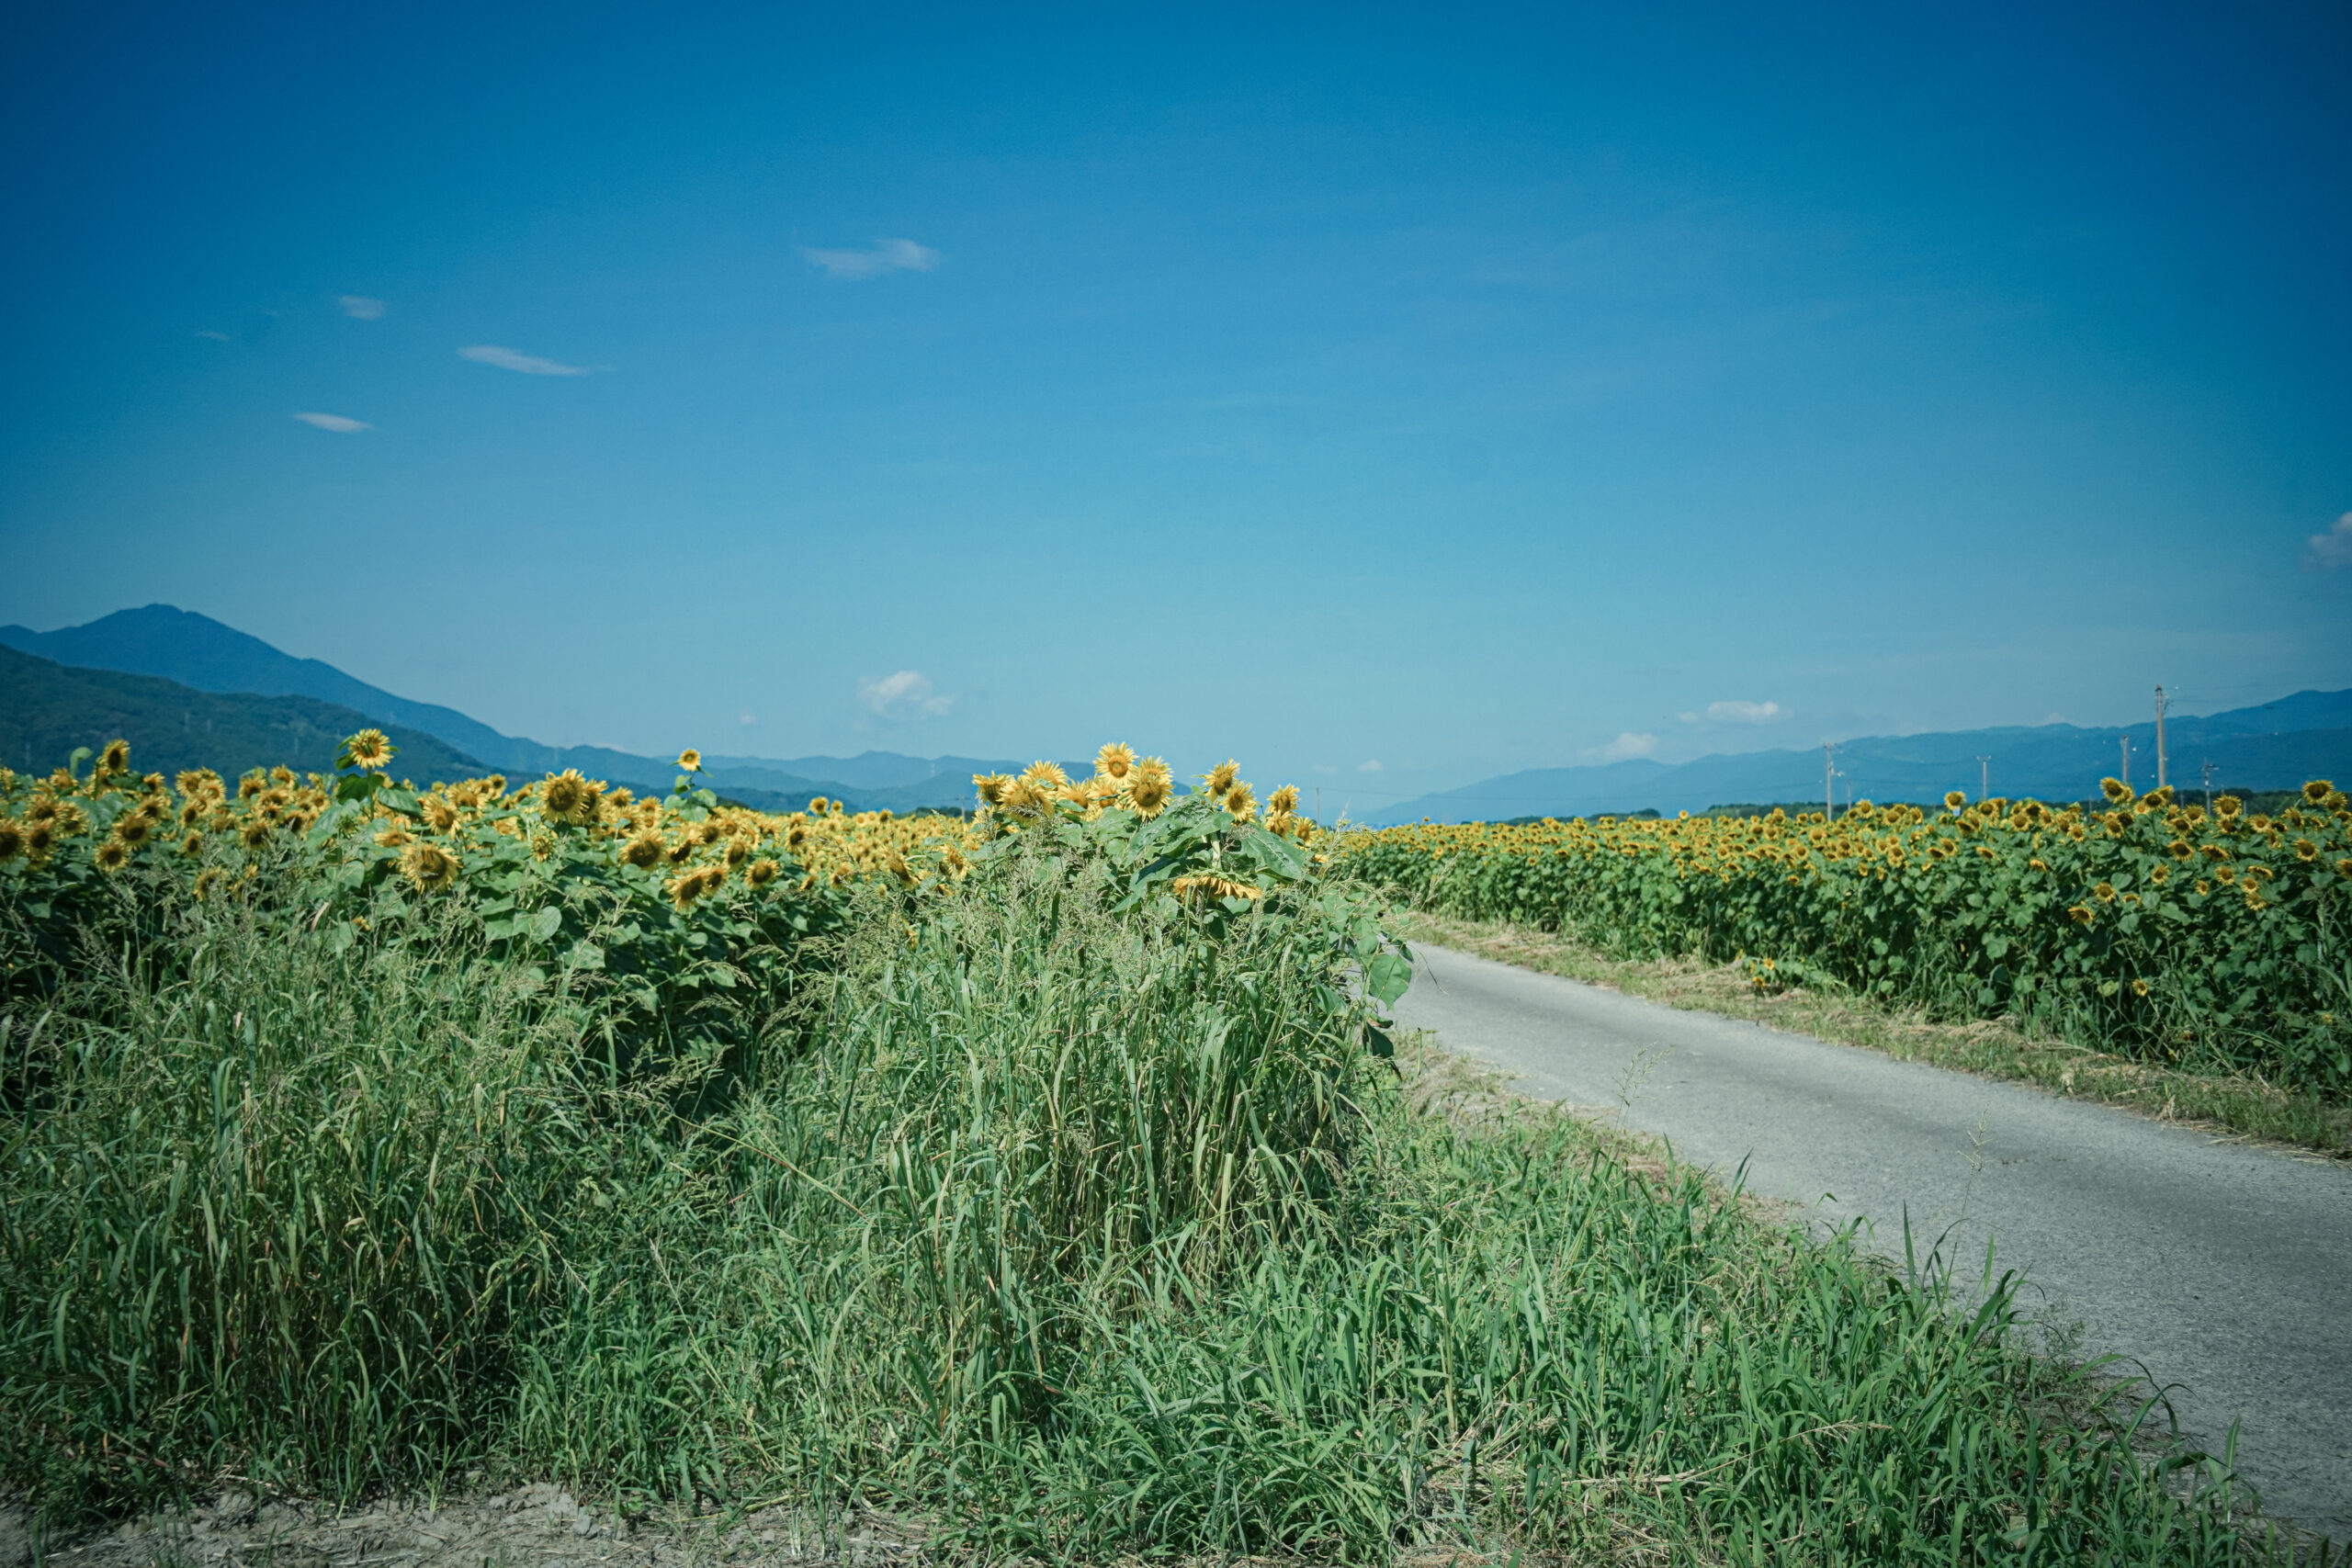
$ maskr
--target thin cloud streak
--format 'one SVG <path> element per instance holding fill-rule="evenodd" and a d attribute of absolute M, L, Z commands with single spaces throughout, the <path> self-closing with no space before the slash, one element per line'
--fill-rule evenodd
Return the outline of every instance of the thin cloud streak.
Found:
<path fill-rule="evenodd" d="M 461 347 L 457 351 L 459 357 L 473 362 L 534 376 L 577 377 L 591 374 L 589 369 L 525 354 L 502 345 L 479 344 Z"/>
<path fill-rule="evenodd" d="M 808 262 L 837 280 L 855 280 L 898 272 L 929 272 L 937 266 L 942 257 L 937 251 L 906 239 L 885 239 L 868 250 L 801 247 L 801 253 Z"/>
<path fill-rule="evenodd" d="M 383 299 L 357 295 L 344 295 L 339 298 L 339 304 L 345 316 L 363 321 L 381 320 L 387 312 L 387 303 Z"/>
<path fill-rule="evenodd" d="M 336 414 L 318 412 L 305 412 L 293 414 L 295 420 L 320 430 L 341 434 L 356 434 L 374 429 L 373 425 L 368 423 Z"/>

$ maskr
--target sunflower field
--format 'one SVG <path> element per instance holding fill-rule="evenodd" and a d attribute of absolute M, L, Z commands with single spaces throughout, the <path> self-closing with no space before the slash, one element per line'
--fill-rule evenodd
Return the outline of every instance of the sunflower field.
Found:
<path fill-rule="evenodd" d="M 1432 912 L 1510 921 L 1562 933 L 1619 956 L 1692 955 L 1743 964 L 1758 987 L 1840 987 L 1947 1017 L 2030 1019 L 2145 1061 L 2215 1065 L 2332 1094 L 2352 1089 L 2352 813 L 2332 783 L 2316 780 L 2277 816 L 2250 813 L 2227 795 L 2205 809 L 2162 789 L 2141 796 L 2108 779 L 2105 810 L 1948 795 L 1941 811 L 1863 802 L 1833 822 L 1815 813 L 1731 818 L 1548 820 L 1528 825 L 1408 826 L 1347 836 L 1344 863 Z"/>
<path fill-rule="evenodd" d="M 1312 825 L 1297 814 L 1295 789 L 1276 790 L 1263 810 L 1229 761 L 1182 795 L 1166 763 L 1117 743 L 1102 747 L 1093 776 L 1073 780 L 1057 764 L 1041 761 L 1019 775 L 977 775 L 974 817 L 848 811 L 824 797 L 780 816 L 728 804 L 698 782 L 699 753 L 684 751 L 671 795 L 649 799 L 571 772 L 514 785 L 501 774 L 421 788 L 389 775 L 395 748 L 372 728 L 345 741 L 333 775 L 256 769 L 232 785 L 209 771 L 137 774 L 120 740 L 38 778 L 0 768 L 0 894 L 22 919 L 17 942 L 0 946 L 0 997 L 70 969 L 91 944 L 154 932 L 177 900 L 257 899 L 331 952 L 462 908 L 502 963 L 613 996 L 640 1026 L 667 1032 L 698 997 L 788 985 L 804 941 L 837 930 L 860 890 L 899 896 L 910 915 L 971 873 L 975 859 L 1030 830 L 1078 836 L 1127 867 L 1129 905 L 1155 897 L 1227 918 L 1309 877 Z"/>
<path fill-rule="evenodd" d="M 38 778 L 0 774 L 0 1489 L 60 1539 L 227 1487 L 344 1503 L 553 1477 L 639 1519 L 705 1530 L 715 1510 L 786 1506 L 828 1533 L 876 1512 L 921 1529 L 926 1560 L 1416 1562 L 1434 1558 L 1781 1562 L 1795 1540 L 1820 1563 L 1996 1562 L 2230 1564 L 2242 1557 L 2228 1465 L 2146 1429 L 2146 1409 L 2089 1410 L 2078 1373 L 2027 1354 L 2008 1282 L 1960 1298 L 1937 1258 L 1902 1274 L 1759 1219 L 1695 1170 L 1640 1164 L 1598 1128 L 1492 1103 L 1380 1027 L 1411 971 L 1335 837 L 1222 763 L 1181 793 L 1165 763 L 1114 744 L 1078 779 L 1050 762 L 979 778 L 970 818 L 740 810 L 703 785 L 693 752 L 660 799 L 577 776 L 398 783 L 383 737 L 362 731 L 326 774 L 140 775 L 119 745 Z"/>

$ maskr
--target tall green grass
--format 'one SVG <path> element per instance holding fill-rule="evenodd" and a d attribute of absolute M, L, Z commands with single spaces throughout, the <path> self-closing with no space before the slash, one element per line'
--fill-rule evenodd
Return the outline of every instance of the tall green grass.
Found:
<path fill-rule="evenodd" d="M 634 1075 L 601 1054 L 593 977 L 550 977 L 492 961 L 466 911 L 340 953 L 231 905 L 175 911 L 170 963 L 90 959 L 74 987 L 8 1012 L 0 1262 L 0 1463 L 61 1519 L 231 1473 L 349 1496 L 487 1466 L 637 1493 L 810 1505 L 880 1499 L 927 1517 L 944 1547 L 1057 1557 L 1285 1553 L 1377 1562 L 1418 1543 L 1702 1562 L 2213 1562 L 2234 1551 L 2215 1468 L 2177 1451 L 2169 1491 L 2072 1375 L 2022 1355 L 2006 1289 L 1954 1292 L 1939 1263 L 1906 1279 L 1762 1224 L 1691 1172 L 1641 1168 L 1572 1120 L 1452 1117 L 1419 1108 L 1389 1061 L 1367 1053 L 1338 918 L 1312 899 L 1210 925 L 1177 909 L 1112 915 L 1107 879 L 1077 851 L 1035 849 L 1002 857 L 922 912 L 879 894 L 791 997 L 749 995 Z"/>

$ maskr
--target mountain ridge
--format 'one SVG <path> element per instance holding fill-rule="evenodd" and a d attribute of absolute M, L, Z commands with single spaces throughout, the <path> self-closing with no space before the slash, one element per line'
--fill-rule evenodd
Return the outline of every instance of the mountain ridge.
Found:
<path fill-rule="evenodd" d="M 299 772 L 333 772 L 334 752 L 342 739 L 376 722 L 351 708 L 306 696 L 204 693 L 162 677 L 69 666 L 0 646 L 0 761 L 39 775 L 64 762 L 76 747 L 100 748 L 117 738 L 130 741 L 134 770 L 174 775 L 186 769 L 209 767 L 232 780 L 254 766 L 286 765 Z M 380 725 L 399 750 L 393 772 L 419 782 L 454 779 L 490 772 L 483 763 L 429 734 L 393 723 Z"/>
<path fill-rule="evenodd" d="M 205 694 L 310 698 L 337 705 L 375 724 L 427 735 L 491 769 L 526 776 L 571 769 L 640 791 L 666 792 L 677 774 L 673 761 L 598 746 L 559 747 L 503 733 L 454 708 L 400 697 L 318 660 L 291 656 L 259 638 L 195 612 L 156 603 L 46 633 L 16 625 L 0 626 L 0 646 L 62 666 L 160 678 Z M 1011 761 L 951 757 L 923 759 L 870 750 L 855 758 L 779 759 L 707 756 L 704 770 L 713 788 L 766 809 L 792 808 L 818 796 L 840 798 L 852 809 L 915 810 L 971 804 L 970 773 L 1021 767 Z M 808 762 L 842 764 L 849 778 L 800 771 Z"/>
<path fill-rule="evenodd" d="M 1954 788 L 1975 798 L 1987 776 L 1993 795 L 2059 800 L 2093 797 L 2102 777 L 2118 774 L 2122 740 L 2132 741 L 2132 781 L 2143 790 L 2154 785 L 2154 725 L 2087 728 L 2063 724 L 1857 738 L 1836 745 L 1839 807 L 1856 800 L 1932 802 Z M 1825 795 L 1824 752 L 1811 749 L 1713 754 L 1677 764 L 1644 759 L 1581 767 L 1525 770 L 1423 795 L 1370 815 L 1367 825 L 1576 816 L 1656 809 L 1668 813 L 1741 802 L 1821 800 Z M 2352 774 L 2352 692 L 2305 691 L 2263 705 L 2166 721 L 2170 781 L 2180 789 L 2200 785 L 2205 762 L 2214 763 L 2216 786 L 2291 789 L 2312 777 Z M 1979 756 L 1992 755 L 1990 770 L 1980 769 Z"/>

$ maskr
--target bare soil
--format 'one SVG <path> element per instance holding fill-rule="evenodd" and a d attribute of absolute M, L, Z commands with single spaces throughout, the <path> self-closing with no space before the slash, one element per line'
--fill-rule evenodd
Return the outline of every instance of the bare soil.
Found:
<path fill-rule="evenodd" d="M 922 1533 L 877 1513 L 819 1521 L 804 1511 L 772 1508 L 751 1512 L 628 1514 L 582 1503 L 562 1486 L 539 1482 L 501 1494 L 406 1504 L 387 1501 L 352 1511 L 299 1498 L 258 1500 L 249 1493 L 231 1491 L 189 1512 L 159 1512 L 92 1536 L 48 1544 L 40 1560 L 58 1568 L 707 1568 L 738 1563 L 890 1564 L 913 1562 L 922 1551 Z M 0 1568 L 27 1568 L 34 1545 L 22 1508 L 0 1509 Z"/>

